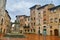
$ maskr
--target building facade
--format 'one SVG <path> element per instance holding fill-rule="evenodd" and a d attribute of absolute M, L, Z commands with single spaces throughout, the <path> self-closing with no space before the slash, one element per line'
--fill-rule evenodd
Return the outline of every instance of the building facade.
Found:
<path fill-rule="evenodd" d="M 34 6 L 30 8 L 30 22 L 31 26 L 30 24 L 32 33 L 34 33 L 38 34 L 37 30 L 39 30 L 41 28 L 38 29 L 39 25 L 37 24 L 39 23 L 38 20 L 38 13 L 37 8 L 41 7 L 39 6 L 41 5 L 34 5 Z"/>
<path fill-rule="evenodd" d="M 50 35 L 49 32 L 50 28 L 49 30 L 49 14 L 50 16 L 49 11 L 48 9 L 54 7 L 54 5 L 52 4 L 47 4 L 43 6 L 42 6 L 39 8 L 38 9 L 39 13 L 38 11 L 39 15 L 38 13 L 40 20 L 39 18 L 40 22 L 40 33 L 43 34 Z M 45 32 L 45 33 L 44 34 L 44 32 Z"/>
<path fill-rule="evenodd" d="M 8 0 L 0 0 L 0 32 L 2 33 L 6 33 L 10 31 L 6 31 L 10 28 L 10 21 L 11 19 L 9 15 L 7 10 L 5 10 L 6 6 L 6 1 Z"/>
<path fill-rule="evenodd" d="M 36 5 L 31 8 L 30 9 L 31 23 L 30 21 L 31 25 L 31 26 L 34 30 L 35 28 L 35 33 L 38 34 L 42 34 L 43 35 L 44 34 L 49 35 L 53 35 L 58 36 L 60 31 L 59 30 L 59 24 L 58 26 L 59 22 L 59 14 L 60 16 L 59 12 L 59 8 L 58 7 L 60 6 L 56 6 L 53 4 L 47 4 L 43 6 L 39 6 L 39 8 L 37 5 L 38 9 L 37 7 L 36 9 Z M 58 9 L 57 10 L 57 8 L 58 8 Z M 53 9 L 54 9 L 54 10 L 53 11 Z"/>
<path fill-rule="evenodd" d="M 52 16 L 50 18 L 51 21 L 49 23 L 52 28 L 52 29 L 50 30 L 50 32 L 52 35 L 56 35 L 57 36 L 57 35 L 60 35 L 60 26 L 59 26 L 60 25 L 60 12 L 59 11 L 60 11 L 60 5 L 56 6 L 55 7 L 51 8 L 49 10 L 50 11 L 50 15 L 49 16 Z M 52 20 L 51 19 L 52 19 Z"/>
<path fill-rule="evenodd" d="M 4 16 L 1 21 L 2 23 L 2 33 L 9 33 L 10 31 L 11 25 L 10 21 L 11 19 L 9 15 L 7 10 L 5 10 Z"/>
<path fill-rule="evenodd" d="M 31 32 L 30 29 L 30 16 L 22 15 L 17 15 L 16 18 L 17 18 L 16 21 L 18 21 L 20 24 L 20 33 L 30 33 Z"/>
<path fill-rule="evenodd" d="M 24 33 L 31 33 L 30 22 L 30 16 L 25 16 L 24 20 L 25 19 L 24 31 Z"/>
<path fill-rule="evenodd" d="M 25 21 L 24 23 L 25 19 L 24 20 L 25 16 L 26 15 L 17 15 L 16 17 L 16 21 L 19 22 L 20 26 L 19 31 L 22 35 L 24 31 L 24 27 Z"/>
<path fill-rule="evenodd" d="M 1 23 L 0 22 L 1 31 L 2 33 L 6 33 L 10 32 L 10 26 L 11 28 L 10 23 L 10 21 L 11 19 L 9 15 L 7 10 L 6 9 L 1 17 L 0 21 Z"/>

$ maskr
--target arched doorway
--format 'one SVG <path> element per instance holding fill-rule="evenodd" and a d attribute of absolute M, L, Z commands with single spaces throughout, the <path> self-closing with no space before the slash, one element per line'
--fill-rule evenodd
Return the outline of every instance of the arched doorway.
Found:
<path fill-rule="evenodd" d="M 54 31 L 54 35 L 57 36 L 58 36 L 58 29 L 55 29 Z"/>
<path fill-rule="evenodd" d="M 38 34 L 40 34 L 40 30 L 38 30 Z"/>
<path fill-rule="evenodd" d="M 39 29 L 38 32 L 39 35 L 40 33 L 40 27 L 37 29 Z"/>
<path fill-rule="evenodd" d="M 44 27 L 43 31 L 43 35 L 47 35 L 47 31 L 46 26 L 42 26 Z"/>
<path fill-rule="evenodd" d="M 47 34 L 46 29 L 43 29 L 43 35 L 46 35 Z"/>
<path fill-rule="evenodd" d="M 3 32 L 5 34 L 6 29 L 4 29 Z"/>
<path fill-rule="evenodd" d="M 50 30 L 50 34 L 52 37 L 52 30 Z"/>

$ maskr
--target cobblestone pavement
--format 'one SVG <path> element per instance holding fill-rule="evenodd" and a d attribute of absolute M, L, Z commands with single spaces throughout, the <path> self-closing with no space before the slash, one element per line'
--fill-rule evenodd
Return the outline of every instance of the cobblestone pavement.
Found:
<path fill-rule="evenodd" d="M 43 36 L 38 35 L 34 34 L 26 34 L 26 36 L 25 34 L 26 38 L 2 38 L 2 40 L 44 40 L 45 37 Z M 56 36 L 46 36 L 46 40 L 60 40 L 60 37 Z"/>

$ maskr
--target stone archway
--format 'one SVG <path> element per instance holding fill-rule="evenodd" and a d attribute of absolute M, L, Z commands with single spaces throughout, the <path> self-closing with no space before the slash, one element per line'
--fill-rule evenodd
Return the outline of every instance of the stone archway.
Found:
<path fill-rule="evenodd" d="M 60 35 L 58 33 L 58 29 L 55 29 L 54 31 L 54 35 L 56 36 Z"/>

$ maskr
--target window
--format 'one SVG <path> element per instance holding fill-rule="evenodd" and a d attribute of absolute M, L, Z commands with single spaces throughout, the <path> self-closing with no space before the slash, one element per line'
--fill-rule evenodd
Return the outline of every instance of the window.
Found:
<path fill-rule="evenodd" d="M 57 19 L 56 17 L 54 21 L 57 23 Z"/>
<path fill-rule="evenodd" d="M 46 16 L 46 11 L 43 11 L 43 16 Z"/>
<path fill-rule="evenodd" d="M 5 30 L 6 32 L 5 28 L 3 33 L 5 34 Z"/>
<path fill-rule="evenodd" d="M 39 24 L 40 26 L 40 21 Z"/>
<path fill-rule="evenodd" d="M 35 29 L 32 30 L 35 32 Z"/>
<path fill-rule="evenodd" d="M 46 21 L 46 19 L 42 20 L 45 21 Z"/>
<path fill-rule="evenodd" d="M 60 20 L 59 18 L 59 22 L 60 24 Z"/>
<path fill-rule="evenodd" d="M 33 26 L 33 23 L 30 24 Z"/>
<path fill-rule="evenodd" d="M 25 25 L 26 27 L 26 24 Z"/>
<path fill-rule="evenodd" d="M 1 25 L 3 25 L 3 18 L 1 21 Z"/>
<path fill-rule="evenodd" d="M 56 10 L 51 10 L 52 13 L 56 13 Z"/>
<path fill-rule="evenodd" d="M 43 24 L 46 24 L 46 22 L 43 22 Z"/>
<path fill-rule="evenodd" d="M 33 20 L 32 17 L 31 20 Z"/>
<path fill-rule="evenodd" d="M 51 10 L 51 13 L 53 13 L 53 10 Z"/>
<path fill-rule="evenodd" d="M 51 18 L 50 21 L 50 23 L 53 23 L 53 18 Z"/>
<path fill-rule="evenodd" d="M 43 27 L 46 28 L 46 26 Z"/>
<path fill-rule="evenodd" d="M 40 23 L 40 20 L 39 21 Z"/>
<path fill-rule="evenodd" d="M 29 30 L 28 31 L 29 33 Z"/>
<path fill-rule="evenodd" d="M 20 33 L 22 33 L 22 30 L 20 30 Z"/>
<path fill-rule="evenodd" d="M 56 13 L 56 10 L 52 11 L 55 13 Z"/>
<path fill-rule="evenodd" d="M 30 28 L 30 25 L 28 23 L 28 28 Z"/>
<path fill-rule="evenodd" d="M 25 20 L 26 22 L 26 19 Z"/>
<path fill-rule="evenodd" d="M 40 27 L 39 28 L 40 30 Z"/>
<path fill-rule="evenodd" d="M 31 31 L 32 33 L 32 28 Z"/>
<path fill-rule="evenodd" d="M 46 13 L 46 11 L 43 11 L 43 13 Z"/>
<path fill-rule="evenodd" d="M 40 14 L 40 13 L 39 12 L 39 14 Z"/>
<path fill-rule="evenodd" d="M 29 24 L 28 25 L 29 27 Z"/>
<path fill-rule="evenodd" d="M 29 22 L 29 17 L 28 20 Z"/>
<path fill-rule="evenodd" d="M 26 33 L 26 30 L 25 31 Z"/>
<path fill-rule="evenodd" d="M 35 16 L 34 19 L 35 21 Z"/>
<path fill-rule="evenodd" d="M 2 33 L 2 27 L 0 30 L 0 33 Z"/>
<path fill-rule="evenodd" d="M 49 27 L 52 28 L 52 26 Z"/>
<path fill-rule="evenodd" d="M 35 22 L 34 25 L 35 27 Z"/>
<path fill-rule="evenodd" d="M 34 9 L 33 12 L 34 13 L 35 13 Z"/>
<path fill-rule="evenodd" d="M 42 23 L 46 24 L 46 19 L 42 20 L 45 22 Z"/>
<path fill-rule="evenodd" d="M 46 16 L 45 12 L 43 15 L 44 16 Z"/>

